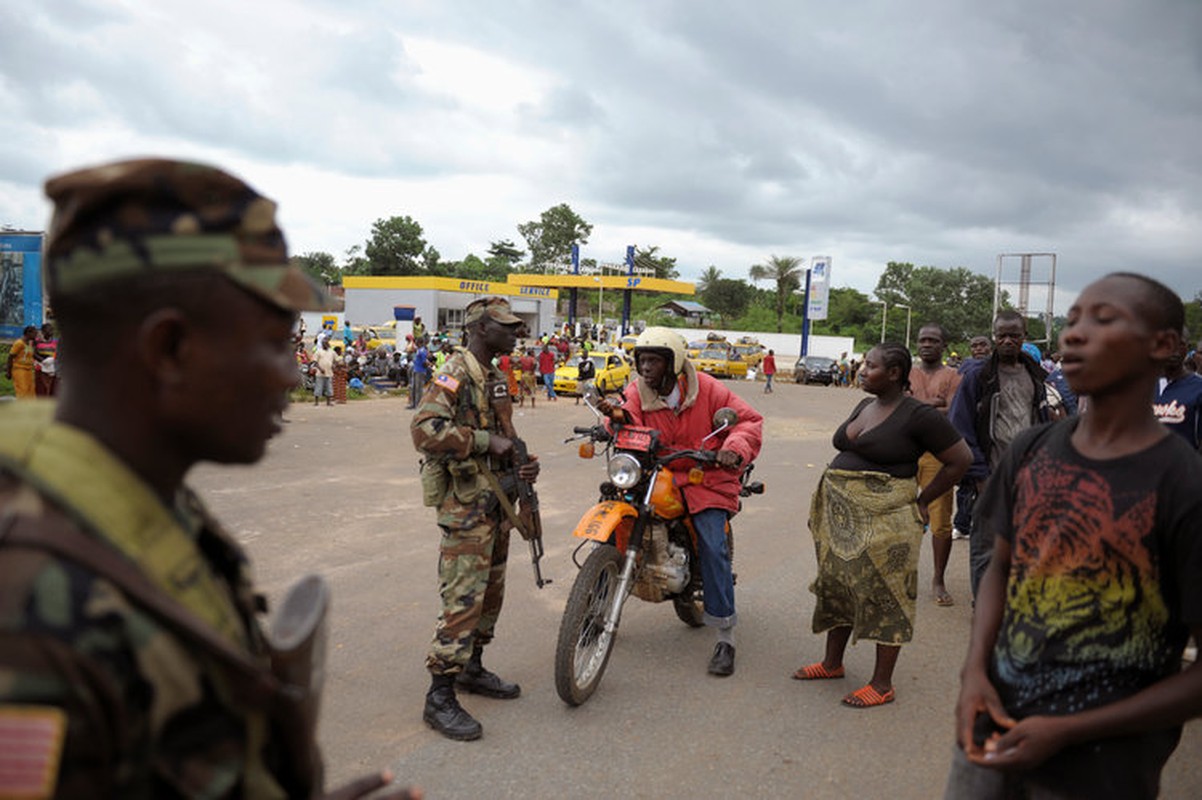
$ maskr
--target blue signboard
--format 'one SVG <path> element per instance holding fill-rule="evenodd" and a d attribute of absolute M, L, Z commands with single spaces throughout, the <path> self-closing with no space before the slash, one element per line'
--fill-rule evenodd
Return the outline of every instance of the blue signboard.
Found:
<path fill-rule="evenodd" d="M 43 235 L 39 233 L 13 232 L 0 232 L 0 338 L 14 339 L 20 337 L 24 327 L 29 325 L 40 326 L 43 322 L 43 298 L 41 268 Z"/>

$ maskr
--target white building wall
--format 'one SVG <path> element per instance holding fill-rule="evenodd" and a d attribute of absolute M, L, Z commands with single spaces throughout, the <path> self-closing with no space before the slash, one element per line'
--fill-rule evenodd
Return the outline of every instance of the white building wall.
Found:
<path fill-rule="evenodd" d="M 801 348 L 801 333 L 771 333 L 714 329 L 677 329 L 690 341 L 704 338 L 709 332 L 723 335 L 731 343 L 745 336 L 755 339 L 766 349 L 775 350 L 778 365 L 790 364 L 799 357 Z M 816 335 L 811 334 L 809 340 L 808 355 L 822 356 L 839 359 L 845 352 L 849 359 L 862 355 L 855 349 L 855 337 Z"/>
<path fill-rule="evenodd" d="M 413 306 L 416 313 L 432 331 L 438 325 L 440 309 L 464 310 L 472 301 L 488 295 L 466 292 L 445 291 L 434 289 L 403 289 L 347 288 L 345 292 L 345 319 L 349 319 L 352 325 L 378 325 L 393 320 L 393 306 Z M 516 296 L 506 296 L 513 311 L 526 322 L 533 335 L 552 330 L 556 301 L 552 298 L 528 298 Z M 306 320 L 306 325 L 312 333 L 317 329 Z M 402 323 L 401 337 L 407 331 L 407 323 Z M 339 328 L 343 324 L 340 315 Z"/>

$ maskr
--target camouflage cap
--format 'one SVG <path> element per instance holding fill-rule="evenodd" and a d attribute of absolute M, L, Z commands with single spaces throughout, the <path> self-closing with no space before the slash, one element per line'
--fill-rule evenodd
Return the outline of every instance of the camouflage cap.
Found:
<path fill-rule="evenodd" d="M 63 296 L 81 293 L 110 280 L 158 271 L 208 269 L 220 271 L 241 287 L 286 310 L 333 310 L 338 302 L 297 266 L 289 263 L 286 241 L 275 219 L 276 204 L 230 174 L 211 166 L 166 159 L 140 159 L 117 162 L 67 173 L 48 180 L 44 190 L 55 206 L 46 238 L 45 267 L 47 292 Z"/>
<path fill-rule="evenodd" d="M 521 319 L 512 313 L 509 303 L 504 298 L 495 296 L 478 299 L 474 301 L 467 306 L 465 315 L 464 324 L 469 325 L 487 316 L 502 324 L 509 325 L 522 323 Z"/>

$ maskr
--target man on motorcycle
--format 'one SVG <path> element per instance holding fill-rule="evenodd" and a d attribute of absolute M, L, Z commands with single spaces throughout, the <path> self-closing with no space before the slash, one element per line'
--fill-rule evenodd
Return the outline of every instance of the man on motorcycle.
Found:
<path fill-rule="evenodd" d="M 730 407 L 738 413 L 738 422 L 722 436 L 716 458 L 721 468 L 706 470 L 701 484 L 689 484 L 687 467 L 674 471 L 675 481 L 682 489 L 698 538 L 704 593 L 705 624 L 716 628 L 718 641 L 708 667 L 708 673 L 724 677 L 733 673 L 735 653 L 733 629 L 737 621 L 732 570 L 725 531 L 728 518 L 739 510 L 740 473 L 757 457 L 762 441 L 762 416 L 719 381 L 698 371 L 686 358 L 686 342 L 682 336 L 669 328 L 651 327 L 639 335 L 633 351 L 638 378 L 626 387 L 621 408 L 603 399 L 597 408 L 616 421 L 658 429 L 663 446 L 679 449 L 702 449 L 702 440 L 712 431 L 712 417 L 719 408 Z"/>

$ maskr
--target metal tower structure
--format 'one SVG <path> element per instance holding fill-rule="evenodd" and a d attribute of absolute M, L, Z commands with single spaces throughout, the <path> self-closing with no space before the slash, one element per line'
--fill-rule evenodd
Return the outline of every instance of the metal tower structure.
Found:
<path fill-rule="evenodd" d="M 1046 306 L 1042 316 L 1045 324 L 1045 338 L 1035 341 L 1050 346 L 1054 342 L 1053 333 L 1055 284 L 1057 254 L 1053 253 L 1008 253 L 998 255 L 993 306 L 993 317 L 995 318 L 1001 306 L 1002 294 L 1006 287 L 1018 286 L 1018 299 L 1016 308 L 1024 317 L 1028 317 L 1031 285 L 1046 286 Z M 1014 263 L 1018 259 L 1019 272 L 1017 281 L 1003 279 L 1004 268 Z M 1046 268 L 1046 279 L 1032 281 L 1033 266 Z"/>

